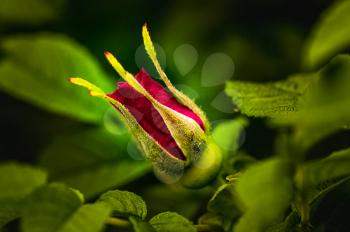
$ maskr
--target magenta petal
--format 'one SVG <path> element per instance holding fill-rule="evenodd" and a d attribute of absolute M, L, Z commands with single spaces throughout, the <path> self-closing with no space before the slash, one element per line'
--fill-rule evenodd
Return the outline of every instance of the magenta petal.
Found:
<path fill-rule="evenodd" d="M 204 124 L 201 118 L 197 115 L 191 110 L 187 107 L 178 102 L 177 100 L 169 91 L 156 81 L 152 79 L 144 69 L 142 69 L 139 73 L 135 75 L 135 77 L 142 86 L 159 102 L 164 105 L 170 108 L 179 113 L 191 118 L 204 130 Z"/>
<path fill-rule="evenodd" d="M 128 83 L 124 82 L 117 82 L 118 87 L 116 91 L 107 95 L 123 104 L 135 118 L 143 129 L 155 140 L 165 149 L 172 155 L 177 158 L 182 160 L 186 160 L 186 159 L 182 151 L 178 146 L 167 127 L 164 121 L 159 113 L 148 99 L 138 92 L 131 87 Z"/>

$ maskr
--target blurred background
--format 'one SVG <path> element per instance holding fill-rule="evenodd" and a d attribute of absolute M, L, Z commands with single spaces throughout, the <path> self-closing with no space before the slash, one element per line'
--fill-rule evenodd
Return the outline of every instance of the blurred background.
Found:
<path fill-rule="evenodd" d="M 87 92 L 68 83 L 67 77 L 77 76 L 87 79 L 109 92 L 114 90 L 115 82 L 120 79 L 104 58 L 103 51 L 109 51 L 116 55 L 127 70 L 136 73 L 143 67 L 155 78 L 159 78 L 142 48 L 141 26 L 146 22 L 156 46 L 161 64 L 174 84 L 198 102 L 214 126 L 220 121 L 234 118 L 238 115 L 232 102 L 224 93 L 225 82 L 229 79 L 263 82 L 284 79 L 289 75 L 300 71 L 300 60 L 304 41 L 313 26 L 324 10 L 331 4 L 331 0 L 289 1 L 274 0 L 170 1 L 147 1 L 81 0 L 70 1 L 60 0 L 0 0 L 0 126 L 1 130 L 0 151 L 2 161 L 13 160 L 37 165 L 48 171 L 50 180 L 63 182 L 82 191 L 89 201 L 108 189 L 119 188 L 135 191 L 150 203 L 150 217 L 157 212 L 169 210 L 176 211 L 190 218 L 196 218 L 210 196 L 206 189 L 196 192 L 165 185 L 151 171 L 149 164 L 145 162 L 113 109 L 103 102 L 88 96 Z M 241 143 L 241 149 L 257 158 L 262 158 L 271 155 L 274 149 L 275 131 L 267 126 L 263 119 L 252 119 L 244 132 Z M 176 196 L 169 202 L 169 192 Z"/>

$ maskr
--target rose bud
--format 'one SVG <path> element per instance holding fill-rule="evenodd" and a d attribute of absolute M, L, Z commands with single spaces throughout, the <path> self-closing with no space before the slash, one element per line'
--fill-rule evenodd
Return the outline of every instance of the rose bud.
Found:
<path fill-rule="evenodd" d="M 110 52 L 105 52 L 106 58 L 117 72 L 126 82 L 117 82 L 117 88 L 113 93 L 105 94 L 101 89 L 81 78 L 72 78 L 68 79 L 73 83 L 85 87 L 90 90 L 90 95 L 102 98 L 106 100 L 114 106 L 121 114 L 123 120 L 131 133 L 135 138 L 141 150 L 146 158 L 151 161 L 158 174 L 160 174 L 165 177 L 178 178 L 186 187 L 201 187 L 216 177 L 221 165 L 221 153 L 216 144 L 211 141 L 209 134 L 209 123 L 201 109 L 189 98 L 173 86 L 159 64 L 154 47 L 147 29 L 147 25 L 144 25 L 142 31 L 145 48 L 149 56 L 156 68 L 167 89 L 156 81 L 152 79 L 144 69 L 134 76 L 125 70 L 115 57 Z"/>

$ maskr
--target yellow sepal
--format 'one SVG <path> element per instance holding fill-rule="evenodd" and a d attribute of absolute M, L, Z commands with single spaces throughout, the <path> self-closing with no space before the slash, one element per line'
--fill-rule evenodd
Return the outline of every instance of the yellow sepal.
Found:
<path fill-rule="evenodd" d="M 142 33 L 145 49 L 155 67 L 161 78 L 164 82 L 167 87 L 182 103 L 188 107 L 196 114 L 202 119 L 205 126 L 206 132 L 208 133 L 210 129 L 210 124 L 207 119 L 204 113 L 203 112 L 193 101 L 180 91 L 174 87 L 163 70 L 162 69 L 158 60 L 156 56 L 156 52 L 152 41 L 149 32 L 147 28 L 147 24 L 144 24 L 142 28 Z"/>

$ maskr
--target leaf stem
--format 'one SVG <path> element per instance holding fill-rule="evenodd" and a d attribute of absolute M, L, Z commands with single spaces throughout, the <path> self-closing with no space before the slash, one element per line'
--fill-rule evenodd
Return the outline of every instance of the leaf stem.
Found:
<path fill-rule="evenodd" d="M 301 219 L 301 224 L 303 225 L 307 225 L 309 224 L 310 216 L 310 209 L 307 194 L 308 196 L 307 190 L 307 186 L 305 186 L 305 178 L 304 167 L 300 164 L 297 168 L 296 174 L 295 176 L 296 186 L 298 190 L 298 197 L 297 195 L 299 212 Z"/>
<path fill-rule="evenodd" d="M 110 217 L 106 220 L 106 224 L 107 224 L 120 227 L 130 227 L 131 225 L 131 223 L 127 220 L 114 217 Z"/>

